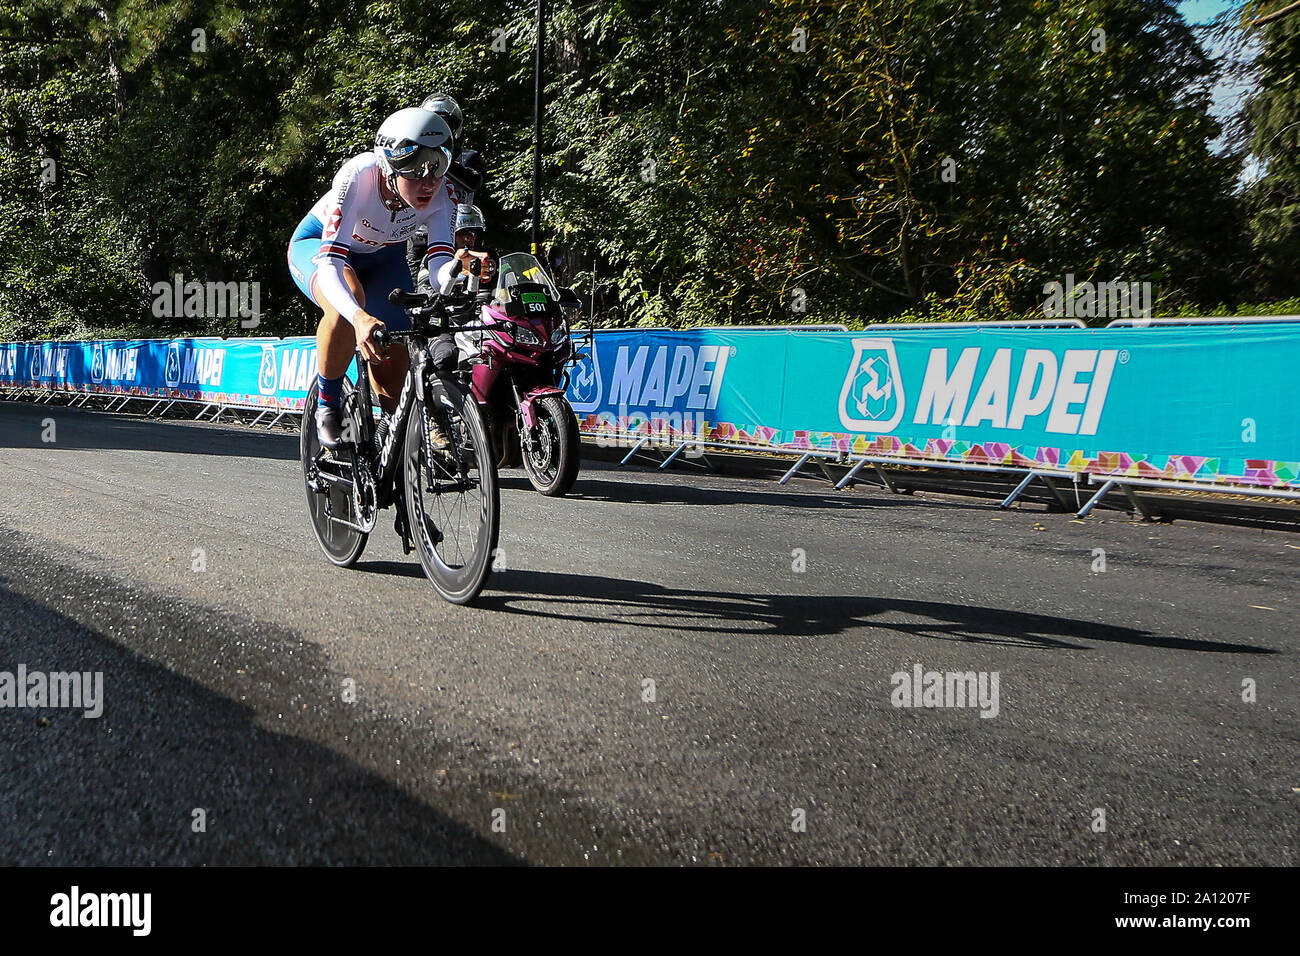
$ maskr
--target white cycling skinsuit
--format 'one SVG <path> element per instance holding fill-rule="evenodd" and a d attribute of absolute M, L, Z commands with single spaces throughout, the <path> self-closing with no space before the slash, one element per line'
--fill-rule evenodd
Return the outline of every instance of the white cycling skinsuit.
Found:
<path fill-rule="evenodd" d="M 352 265 L 365 291 L 366 310 L 392 329 L 404 329 L 409 323 L 403 310 L 387 302 L 388 292 L 397 287 L 411 292 L 413 286 L 405 255 L 405 241 L 422 225 L 427 224 L 430 238 L 425 263 L 433 275 L 453 257 L 452 233 L 456 212 L 454 187 L 446 179 L 423 212 L 407 206 L 395 211 L 384 205 L 380 185 L 384 174 L 373 151 L 353 157 L 337 172 L 331 189 L 320 198 L 294 232 L 288 251 L 290 271 L 298 287 L 311 299 L 318 293 L 351 324 L 360 306 L 344 280 L 344 265 Z"/>

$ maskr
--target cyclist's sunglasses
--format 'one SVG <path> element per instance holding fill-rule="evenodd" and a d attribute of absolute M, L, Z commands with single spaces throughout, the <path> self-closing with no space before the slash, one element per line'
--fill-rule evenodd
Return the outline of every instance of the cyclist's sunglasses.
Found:
<path fill-rule="evenodd" d="M 429 177 L 442 178 L 447 172 L 452 162 L 450 152 L 444 147 L 419 146 L 409 168 L 394 171 L 397 176 L 404 178 L 417 180 Z"/>

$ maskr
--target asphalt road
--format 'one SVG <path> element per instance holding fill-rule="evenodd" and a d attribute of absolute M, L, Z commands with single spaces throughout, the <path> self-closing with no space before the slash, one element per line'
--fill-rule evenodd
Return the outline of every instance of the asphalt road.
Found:
<path fill-rule="evenodd" d="M 357 569 L 337 570 L 320 555 L 306 518 L 296 435 L 0 403 L 0 671 L 103 671 L 104 715 L 94 720 L 68 709 L 0 708 L 0 864 L 698 863 L 1295 865 L 1300 798 L 1297 672 L 1300 535 L 1187 522 L 1151 526 L 1108 514 L 1086 520 L 927 494 L 899 498 L 867 487 L 836 494 L 820 481 L 775 482 L 591 465 L 568 500 L 547 500 L 528 490 L 520 471 L 503 472 L 503 571 L 472 608 L 440 602 L 383 519 Z M 998 708 L 896 708 L 892 676 L 924 670 L 998 674 Z"/>

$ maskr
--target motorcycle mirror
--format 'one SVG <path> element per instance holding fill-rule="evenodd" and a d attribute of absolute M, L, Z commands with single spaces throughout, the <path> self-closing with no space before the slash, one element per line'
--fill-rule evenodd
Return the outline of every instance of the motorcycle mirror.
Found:
<path fill-rule="evenodd" d="M 572 288 L 558 288 L 559 296 L 559 306 L 566 309 L 571 308 L 581 309 L 582 303 Z"/>

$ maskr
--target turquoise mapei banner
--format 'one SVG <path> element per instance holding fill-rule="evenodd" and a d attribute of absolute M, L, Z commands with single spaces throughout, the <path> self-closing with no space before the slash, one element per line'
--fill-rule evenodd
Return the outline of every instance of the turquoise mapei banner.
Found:
<path fill-rule="evenodd" d="M 922 462 L 938 460 L 1112 475 L 1186 479 L 1300 489 L 1300 417 L 1295 408 L 1300 360 L 1300 323 L 1080 330 L 961 328 L 875 330 L 859 333 L 787 330 L 597 331 L 589 357 L 574 370 L 567 390 L 584 432 L 598 436 L 641 435 L 882 456 Z M 298 339 L 204 339 L 0 344 L 0 385 L 196 400 L 235 405 L 300 409 L 316 371 L 316 340 Z"/>
<path fill-rule="evenodd" d="M 852 333 L 785 330 L 608 331 L 595 334 L 591 357 L 572 376 L 568 393 L 586 433 L 638 434 L 898 457 L 1155 478 L 1175 478 L 1300 488 L 1300 418 L 1295 407 L 1300 356 L 1300 324 L 1280 324 L 1083 330 L 944 328 Z"/>
<path fill-rule="evenodd" d="M 316 373 L 316 341 L 313 336 L 287 339 L 232 339 L 130 340 L 0 344 L 0 385 L 206 401 L 222 404 L 300 409 Z"/>

